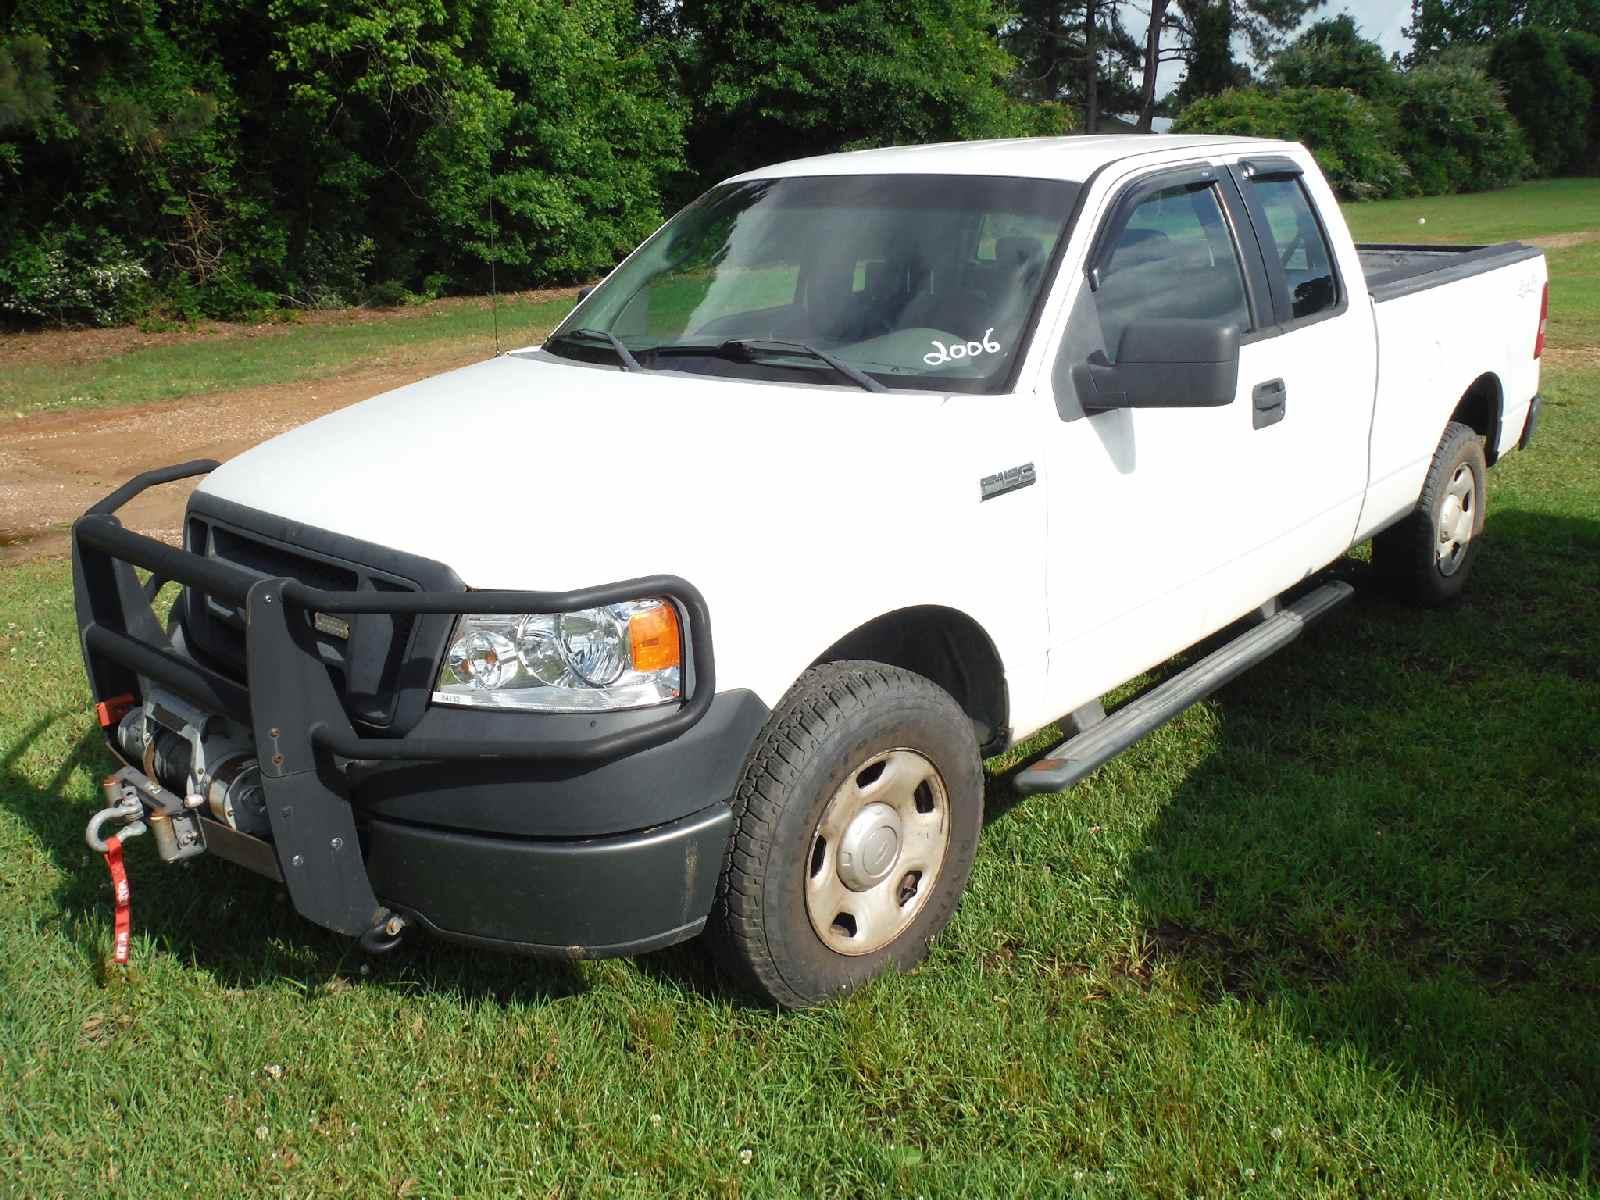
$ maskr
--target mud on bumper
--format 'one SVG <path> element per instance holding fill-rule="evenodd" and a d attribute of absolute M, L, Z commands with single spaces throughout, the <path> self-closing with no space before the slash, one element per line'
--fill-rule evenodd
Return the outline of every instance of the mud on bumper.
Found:
<path fill-rule="evenodd" d="M 208 473 L 217 464 L 202 460 L 140 475 L 88 511 L 72 529 L 75 601 L 87 673 L 97 704 L 138 704 L 155 689 L 252 733 L 271 838 L 252 837 L 197 811 L 207 851 L 282 880 L 297 911 L 319 925 L 355 937 L 370 935 L 397 912 L 444 936 L 520 950 L 571 955 L 636 953 L 694 935 L 709 911 L 732 820 L 726 800 L 767 709 L 749 692 L 716 693 L 709 615 L 699 591 L 677 577 L 659 576 L 567 592 L 489 591 L 329 591 L 172 546 L 124 529 L 113 513 L 147 487 Z M 465 612 L 566 612 L 646 595 L 666 597 L 678 607 L 688 663 L 685 700 L 672 708 L 579 721 L 528 714 L 439 713 L 400 730 L 366 730 L 351 718 L 317 645 L 315 621 L 326 618 L 451 616 Z M 163 629 L 151 601 L 170 582 L 241 609 L 246 685 L 187 651 L 179 628 Z M 108 746 L 128 766 L 151 813 L 184 803 L 118 744 L 114 723 L 106 727 Z"/>

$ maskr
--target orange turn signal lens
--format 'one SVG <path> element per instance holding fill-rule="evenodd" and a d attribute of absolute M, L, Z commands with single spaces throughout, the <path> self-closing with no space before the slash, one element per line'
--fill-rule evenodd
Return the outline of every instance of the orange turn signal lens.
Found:
<path fill-rule="evenodd" d="M 662 602 L 655 606 L 637 612 L 629 619 L 629 637 L 633 668 L 641 672 L 657 671 L 681 666 L 681 641 L 678 618 L 675 606 L 669 602 Z"/>

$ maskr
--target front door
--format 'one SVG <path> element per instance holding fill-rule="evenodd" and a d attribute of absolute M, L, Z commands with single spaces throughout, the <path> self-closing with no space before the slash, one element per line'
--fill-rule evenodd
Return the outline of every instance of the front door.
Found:
<path fill-rule="evenodd" d="M 1267 597 L 1238 604 L 1265 584 L 1248 573 L 1253 550 L 1271 540 L 1283 525 L 1272 487 L 1279 478 L 1252 398 L 1278 367 L 1261 351 L 1257 331 L 1273 319 L 1263 262 L 1227 170 L 1199 165 L 1153 171 L 1117 186 L 1103 206 L 1085 269 L 1063 284 L 1076 287 L 1052 379 L 1058 419 L 1048 427 L 1050 672 L 1053 692 L 1067 706 L 1092 698 L 1171 656 Z M 1236 325 L 1244 339 L 1235 401 L 1222 407 L 1120 409 L 1085 414 L 1079 404 L 1070 368 L 1099 353 L 1114 363 L 1121 333 L 1133 321 L 1151 318 L 1201 319 Z"/>

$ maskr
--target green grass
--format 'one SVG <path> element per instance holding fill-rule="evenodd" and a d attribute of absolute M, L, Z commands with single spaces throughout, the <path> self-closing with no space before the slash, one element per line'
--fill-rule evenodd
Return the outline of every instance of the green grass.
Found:
<path fill-rule="evenodd" d="M 1466 603 L 1449 613 L 1422 613 L 1384 601 L 1356 558 L 1334 568 L 1357 585 L 1357 600 L 1299 642 L 1065 794 L 1015 805 L 994 762 L 989 821 L 968 897 L 926 965 L 817 1013 L 777 1016 L 731 999 L 692 947 L 622 962 L 543 964 L 422 942 L 369 966 L 349 943 L 301 922 L 269 884 L 215 861 L 161 868 L 146 838 L 131 843 L 135 964 L 127 976 L 106 967 L 111 915 L 104 866 L 81 842 L 108 759 L 88 716 L 64 563 L 7 568 L 0 576 L 0 1194 L 548 1196 L 973 1196 L 1594 1195 L 1600 1192 L 1600 395 L 1600 370 L 1547 372 L 1548 414 L 1538 442 L 1493 471 L 1487 541 Z M 1560 287 L 1594 262 L 1567 250 L 1551 257 Z M 1572 334 L 1600 341 L 1595 317 Z"/>
<path fill-rule="evenodd" d="M 1355 239 L 1362 242 L 1446 242 L 1489 243 L 1539 235 L 1600 231 L 1600 178 L 1571 178 L 1535 181 L 1500 191 L 1347 204 L 1342 207 Z"/>
<path fill-rule="evenodd" d="M 271 326 L 252 336 L 225 333 L 146 348 L 89 362 L 18 365 L 0 374 L 0 411 L 19 413 L 143 403 L 230 390 L 322 378 L 352 370 L 412 363 L 454 352 L 480 349 L 485 358 L 493 353 L 493 318 L 486 302 L 444 306 L 415 315 L 387 316 L 377 320 Z M 500 345 L 511 349 L 540 339 L 571 309 L 571 300 L 503 300 L 498 313 Z"/>

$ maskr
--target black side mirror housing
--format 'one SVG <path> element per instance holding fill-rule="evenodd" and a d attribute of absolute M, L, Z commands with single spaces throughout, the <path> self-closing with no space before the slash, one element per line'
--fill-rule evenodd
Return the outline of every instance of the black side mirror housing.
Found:
<path fill-rule="evenodd" d="M 590 285 L 582 286 L 578 291 L 576 300 L 580 303 L 586 299 L 594 292 L 596 285 Z"/>
<path fill-rule="evenodd" d="M 1131 322 L 1122 331 L 1114 364 L 1099 350 L 1072 368 L 1072 379 L 1082 407 L 1087 413 L 1124 408 L 1177 408 L 1225 406 L 1233 401 L 1237 389 L 1240 332 L 1236 325 L 1196 319 L 1148 319 Z"/>

